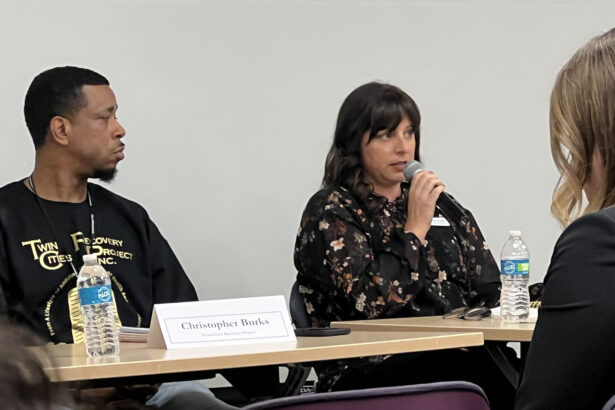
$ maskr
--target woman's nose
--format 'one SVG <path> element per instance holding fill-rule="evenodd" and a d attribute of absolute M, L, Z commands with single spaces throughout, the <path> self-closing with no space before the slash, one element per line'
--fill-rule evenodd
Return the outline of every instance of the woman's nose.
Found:
<path fill-rule="evenodd" d="M 402 135 L 396 135 L 395 138 L 396 143 L 395 146 L 396 152 L 404 153 L 408 151 L 410 148 L 410 141 L 405 138 L 404 139 Z"/>

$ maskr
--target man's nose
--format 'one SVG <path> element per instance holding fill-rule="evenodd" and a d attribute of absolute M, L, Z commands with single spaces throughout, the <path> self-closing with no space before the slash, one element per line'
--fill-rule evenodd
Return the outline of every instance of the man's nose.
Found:
<path fill-rule="evenodd" d="M 126 132 L 122 125 L 121 125 L 117 119 L 116 120 L 117 126 L 117 130 L 115 134 L 115 137 L 118 138 L 123 138 L 126 134 Z"/>

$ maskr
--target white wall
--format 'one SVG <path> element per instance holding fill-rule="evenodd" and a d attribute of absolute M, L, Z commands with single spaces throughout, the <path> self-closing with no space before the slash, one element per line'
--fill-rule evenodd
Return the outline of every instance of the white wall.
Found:
<path fill-rule="evenodd" d="M 291 256 L 301 211 L 310 195 L 318 189 L 338 107 L 349 92 L 366 81 L 381 80 L 400 86 L 415 98 L 423 113 L 422 152 L 425 164 L 438 172 L 455 196 L 474 213 L 497 257 L 510 229 L 522 229 L 532 255 L 532 280 L 543 278 L 559 228 L 549 212 L 550 198 L 557 177 L 548 146 L 548 96 L 557 71 L 577 47 L 614 24 L 615 4 L 610 1 L 487 0 L 481 1 L 273 1 L 205 1 L 173 0 L 143 1 L 0 0 L 0 129 L 4 148 L 0 152 L 0 183 L 5 184 L 31 173 L 34 151 L 22 117 L 23 96 L 31 80 L 40 71 L 58 65 L 78 65 L 95 69 L 108 77 L 120 103 L 119 117 L 126 129 L 127 156 L 111 189 L 143 204 L 175 250 L 203 299 L 288 293 L 295 274 Z"/>

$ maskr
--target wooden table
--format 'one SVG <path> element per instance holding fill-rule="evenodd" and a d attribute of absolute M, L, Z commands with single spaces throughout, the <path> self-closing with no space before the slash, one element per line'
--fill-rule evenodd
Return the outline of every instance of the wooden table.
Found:
<path fill-rule="evenodd" d="M 485 347 L 508 381 L 516 388 L 519 381 L 519 372 L 516 367 L 512 365 L 502 349 L 504 345 L 495 342 L 521 342 L 521 366 L 523 366 L 528 347 L 532 337 L 535 325 L 535 317 L 524 323 L 507 323 L 499 316 L 475 321 L 456 318 L 445 319 L 441 316 L 398 318 L 351 321 L 332 322 L 330 327 L 345 327 L 350 328 L 354 331 L 399 332 L 431 331 L 438 332 L 482 332 L 486 341 Z"/>
<path fill-rule="evenodd" d="M 83 345 L 64 344 L 48 346 L 47 351 L 52 361 L 44 367 L 53 382 L 71 382 L 92 380 L 136 378 L 140 376 L 160 376 L 158 380 L 168 380 L 164 376 L 171 376 L 178 373 L 186 375 L 188 380 L 190 373 L 231 368 L 317 361 L 375 355 L 444 349 L 483 345 L 484 339 L 481 332 L 383 332 L 353 331 L 347 335 L 324 337 L 299 337 L 296 343 L 292 342 L 251 345 L 169 350 L 148 348 L 142 343 L 121 343 L 120 355 L 101 358 L 88 358 Z M 40 354 L 43 348 L 34 348 L 34 351 Z"/>
<path fill-rule="evenodd" d="M 505 323 L 501 317 L 493 317 L 475 321 L 456 318 L 444 319 L 440 316 L 401 318 L 332 322 L 330 327 L 345 327 L 360 331 L 393 331 L 397 332 L 404 331 L 465 332 L 482 332 L 485 340 L 494 341 L 529 342 L 531 340 L 534 329 L 535 323 Z"/>

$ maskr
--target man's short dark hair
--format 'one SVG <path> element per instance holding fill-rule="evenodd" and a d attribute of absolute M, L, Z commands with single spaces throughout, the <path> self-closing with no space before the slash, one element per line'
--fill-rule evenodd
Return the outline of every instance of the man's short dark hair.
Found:
<path fill-rule="evenodd" d="M 81 88 L 85 85 L 109 85 L 108 80 L 103 76 L 91 70 L 77 67 L 66 66 L 53 68 L 41 73 L 34 78 L 27 92 L 24 107 L 25 120 L 36 149 L 43 146 L 51 119 L 56 116 L 70 117 L 88 104 Z"/>

